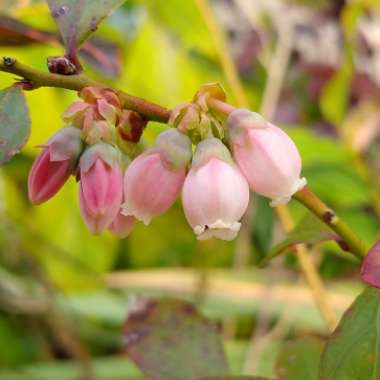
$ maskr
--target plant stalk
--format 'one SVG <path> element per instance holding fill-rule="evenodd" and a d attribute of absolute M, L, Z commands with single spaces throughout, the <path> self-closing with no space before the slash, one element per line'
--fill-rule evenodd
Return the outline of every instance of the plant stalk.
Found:
<path fill-rule="evenodd" d="M 25 89 L 37 89 L 41 87 L 53 87 L 79 91 L 86 87 L 90 86 L 109 87 L 109 86 L 95 82 L 83 74 L 73 75 L 65 75 L 55 74 L 38 70 L 24 64 L 17 62 L 14 58 L 8 57 L 4 57 L 0 65 L 0 71 L 18 75 L 23 79 L 22 83 Z M 147 120 L 155 121 L 163 123 L 167 123 L 170 117 L 171 111 L 168 109 L 140 98 L 131 95 L 119 90 L 115 90 L 121 101 L 124 108 L 137 112 Z"/>
<path fill-rule="evenodd" d="M 310 190 L 306 185 L 303 189 L 294 194 L 293 198 L 302 204 L 340 236 L 347 245 L 347 249 L 361 260 L 365 257 L 368 251 L 365 245 L 358 237 L 354 231 L 341 219 L 337 216 L 335 212 L 319 199 L 317 195 Z"/>

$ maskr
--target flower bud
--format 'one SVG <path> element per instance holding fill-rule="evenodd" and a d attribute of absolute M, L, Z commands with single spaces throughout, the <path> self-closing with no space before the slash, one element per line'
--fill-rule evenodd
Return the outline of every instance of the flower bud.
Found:
<path fill-rule="evenodd" d="M 88 148 L 81 157 L 79 164 L 80 174 L 79 203 L 82 215 L 87 226 L 90 231 L 97 234 L 109 227 L 116 217 L 119 211 L 122 199 L 122 172 L 120 164 L 120 155 L 117 149 L 105 143 L 99 143 Z"/>
<path fill-rule="evenodd" d="M 214 237 L 225 240 L 234 240 L 241 226 L 240 220 L 248 207 L 249 199 L 249 188 L 247 182 L 233 162 L 229 151 L 219 139 L 211 138 L 199 143 L 193 158 L 192 167 L 186 178 L 183 188 L 182 198 L 185 215 L 187 220 L 192 227 L 199 240 L 204 240 Z"/>
<path fill-rule="evenodd" d="M 62 116 L 63 120 L 70 123 L 82 130 L 83 139 L 90 145 L 103 141 L 113 143 L 115 139 L 115 126 L 119 121 L 121 113 L 121 107 L 120 102 L 117 96 L 112 90 L 99 87 L 86 87 L 80 92 L 80 96 L 84 101 L 77 101 L 71 104 Z"/>
<path fill-rule="evenodd" d="M 143 222 L 147 225 L 153 217 L 157 216 L 167 211 L 175 201 L 182 187 L 185 178 L 187 165 L 190 161 L 192 152 L 191 147 L 191 142 L 188 137 L 177 130 L 173 128 L 162 133 L 158 136 L 154 147 L 136 158 L 129 166 L 126 171 L 124 179 L 124 201 L 122 214 L 127 215 L 132 215 Z"/>
<path fill-rule="evenodd" d="M 124 110 L 121 115 L 120 120 L 117 126 L 117 130 L 120 137 L 123 141 L 137 143 L 140 141 L 143 132 L 149 120 L 144 119 L 141 115 L 136 112 L 128 110 Z"/>
<path fill-rule="evenodd" d="M 28 186 L 29 198 L 33 204 L 40 204 L 46 201 L 55 195 L 65 183 L 73 172 L 77 163 L 82 147 L 80 132 L 77 128 L 71 127 L 65 127 L 49 139 L 49 140 L 43 147 L 43 151 L 36 159 L 29 173 L 28 182 Z"/>
<path fill-rule="evenodd" d="M 252 190 L 262 195 L 272 199 L 271 205 L 274 206 L 287 203 L 291 199 L 292 195 L 301 189 L 306 185 L 306 179 L 300 177 L 301 169 L 301 158 L 296 146 L 287 134 L 277 127 L 263 119 L 259 114 L 243 109 L 237 109 L 230 113 L 228 120 L 228 126 L 231 139 L 234 157 L 244 175 L 248 181 Z"/>
<path fill-rule="evenodd" d="M 119 210 L 119 212 L 116 217 L 111 224 L 108 229 L 111 233 L 120 238 L 125 238 L 129 235 L 133 228 L 135 222 L 135 218 L 132 216 L 127 216 L 123 215 Z"/>

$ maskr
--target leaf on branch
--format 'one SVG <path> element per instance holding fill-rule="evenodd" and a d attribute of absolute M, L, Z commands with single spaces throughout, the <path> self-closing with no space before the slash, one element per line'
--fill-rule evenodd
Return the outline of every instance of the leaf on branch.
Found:
<path fill-rule="evenodd" d="M 347 112 L 348 102 L 348 96 L 350 92 L 351 83 L 353 79 L 353 71 L 351 63 L 347 62 L 341 66 L 341 67 L 324 86 L 320 99 L 320 105 L 322 112 L 328 121 L 335 125 L 340 125 L 342 122 Z"/>
<path fill-rule="evenodd" d="M 307 213 L 304 218 L 300 221 L 292 231 L 290 231 L 284 240 L 272 247 L 268 253 L 260 263 L 259 266 L 263 266 L 267 265 L 269 261 L 281 254 L 294 245 L 303 243 L 308 244 L 316 244 L 324 241 L 335 240 L 344 247 L 340 237 L 321 221 L 311 213 Z"/>
<path fill-rule="evenodd" d="M 315 337 L 305 337 L 292 340 L 287 342 L 282 349 L 277 360 L 276 371 L 277 374 L 281 380 L 293 380 L 297 379 L 308 380 L 318 380 L 319 364 L 323 348 L 323 342 L 319 339 Z"/>
<path fill-rule="evenodd" d="M 158 300 L 141 298 L 137 298 L 130 309 L 128 318 L 124 326 L 123 339 L 127 355 L 131 358 L 149 379 L 160 380 L 198 380 L 204 377 L 215 376 L 227 376 L 227 365 L 222 344 L 214 324 L 201 315 L 192 304 L 184 301 L 172 299 L 164 299 Z"/>
<path fill-rule="evenodd" d="M 80 56 L 89 64 L 106 77 L 112 79 L 116 79 L 120 75 L 122 64 L 122 60 L 121 47 L 109 41 L 99 38 L 93 37 L 86 41 L 81 48 L 79 52 Z M 57 34 L 41 30 L 7 16 L 0 16 L 0 46 L 25 46 L 31 44 L 54 44 L 61 45 L 61 40 Z"/>
<path fill-rule="evenodd" d="M 334 333 L 329 339 L 322 357 L 320 371 L 320 379 L 326 380 L 373 379 L 379 379 L 380 377 L 380 308 L 380 291 L 372 288 L 367 288 L 358 297 L 350 308 L 346 311 Z"/>
<path fill-rule="evenodd" d="M 67 51 L 69 53 L 73 51 L 93 32 L 98 28 L 99 23 L 115 9 L 123 4 L 126 0 L 104 0 L 100 1 L 86 0 L 47 0 L 48 5 L 52 15 L 58 25 L 63 40 Z"/>
<path fill-rule="evenodd" d="M 0 91 L 0 165 L 8 161 L 16 154 L 17 154 L 26 143 L 30 133 L 30 121 L 29 112 L 25 97 L 22 90 L 18 86 L 13 86 Z"/>

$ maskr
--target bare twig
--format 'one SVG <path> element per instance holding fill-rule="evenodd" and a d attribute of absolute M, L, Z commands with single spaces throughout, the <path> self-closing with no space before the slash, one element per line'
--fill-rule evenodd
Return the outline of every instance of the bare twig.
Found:
<path fill-rule="evenodd" d="M 3 57 L 3 61 L 0 64 L 0 71 L 18 75 L 23 78 L 22 85 L 27 89 L 36 89 L 42 87 L 55 87 L 78 91 L 86 87 L 91 86 L 110 87 L 105 85 L 95 82 L 83 74 L 75 75 L 64 75 L 54 74 L 35 69 L 31 67 L 18 62 L 14 59 L 9 57 Z M 163 107 L 140 98 L 131 95 L 119 90 L 115 90 L 119 97 L 124 108 L 137 112 L 149 120 L 167 123 L 170 117 L 171 111 Z"/>
<path fill-rule="evenodd" d="M 306 207 L 341 237 L 346 245 L 348 250 L 360 259 L 367 255 L 368 250 L 364 243 L 359 239 L 355 233 L 343 220 L 339 218 L 337 214 L 325 204 L 306 186 L 294 195 L 294 198 Z"/>

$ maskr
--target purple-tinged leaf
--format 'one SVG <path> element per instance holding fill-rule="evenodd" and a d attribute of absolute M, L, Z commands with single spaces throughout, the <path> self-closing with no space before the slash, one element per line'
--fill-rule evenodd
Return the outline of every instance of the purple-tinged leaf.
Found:
<path fill-rule="evenodd" d="M 380 288 L 380 241 L 378 241 L 369 251 L 362 264 L 361 271 L 361 279 L 366 283 L 376 288 Z"/>
<path fill-rule="evenodd" d="M 111 79 L 115 79 L 120 76 L 121 72 L 122 64 L 122 49 L 118 46 L 111 42 L 107 41 L 103 39 L 96 38 L 92 38 L 83 45 L 80 51 L 80 56 L 89 64 L 106 77 Z"/>
<path fill-rule="evenodd" d="M 305 217 L 301 220 L 293 230 L 289 232 L 285 239 L 271 248 L 269 252 L 259 264 L 261 266 L 267 265 L 269 261 L 283 253 L 289 248 L 297 244 L 316 244 L 325 241 L 335 240 L 340 245 L 342 249 L 346 249 L 344 242 L 330 228 L 311 213 L 307 213 Z"/>
<path fill-rule="evenodd" d="M 115 9 L 123 4 L 126 0 L 101 0 L 97 1 L 91 0 L 47 0 L 51 13 L 59 27 L 61 35 L 67 51 L 69 54 L 77 49 L 82 42 L 93 32 L 98 28 L 99 23 Z"/>
<path fill-rule="evenodd" d="M 24 23 L 7 16 L 1 15 L 0 18 L 0 46 L 21 46 L 29 44 L 40 43 L 44 43 L 48 44 L 58 42 L 58 37 L 53 33 L 48 32 L 37 29 Z"/>
<path fill-rule="evenodd" d="M 16 154 L 20 151 L 27 141 L 30 133 L 30 120 L 28 107 L 22 90 L 18 86 L 13 86 L 0 91 L 0 165 L 8 161 Z"/>
<path fill-rule="evenodd" d="M 129 311 L 129 315 L 124 327 L 123 340 L 127 355 L 131 358 L 149 379 L 156 380 L 197 380 L 209 377 L 227 376 L 227 367 L 222 344 L 214 324 L 201 315 L 192 304 L 184 301 L 172 299 L 164 299 L 158 300 L 137 298 Z"/>

